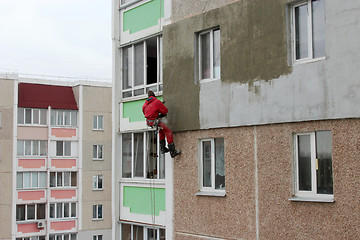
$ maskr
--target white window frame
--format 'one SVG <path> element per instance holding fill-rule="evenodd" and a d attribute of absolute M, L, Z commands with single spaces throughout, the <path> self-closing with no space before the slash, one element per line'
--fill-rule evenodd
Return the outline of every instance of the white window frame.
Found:
<path fill-rule="evenodd" d="M 77 238 L 77 234 L 75 233 L 68 233 L 64 234 L 50 234 L 49 236 L 49 240 L 65 240 L 65 236 L 68 236 L 68 238 L 66 239 L 71 240 L 76 240 Z"/>
<path fill-rule="evenodd" d="M 46 188 L 47 186 L 47 172 L 41 171 L 37 172 L 17 172 L 17 189 L 27 189 L 42 188 Z M 24 173 L 29 173 L 30 175 L 30 180 L 29 187 L 25 187 L 24 181 Z M 45 186 L 40 186 L 40 181 L 41 177 L 40 177 L 41 175 L 45 176 Z M 36 174 L 37 174 L 37 182 L 38 182 L 37 186 L 34 187 L 33 184 L 33 175 Z M 18 187 L 19 183 L 18 183 L 20 174 L 22 180 L 21 187 Z"/>
<path fill-rule="evenodd" d="M 22 150 L 23 154 L 19 154 L 19 149 L 17 149 L 17 156 L 40 156 L 45 157 L 47 154 L 47 141 L 45 140 L 18 140 L 17 147 L 20 148 L 22 147 Z M 37 142 L 38 146 L 38 154 L 34 154 L 34 143 Z M 26 143 L 29 142 L 30 142 L 30 154 L 26 154 L 26 148 L 27 150 Z M 45 152 L 41 153 L 41 145 L 44 144 L 45 144 L 46 148 Z"/>
<path fill-rule="evenodd" d="M 77 217 L 77 203 L 75 202 L 60 202 L 58 203 L 50 203 L 49 208 L 49 218 L 52 219 L 73 219 Z M 64 217 L 65 213 L 65 204 L 68 204 L 68 207 L 66 207 L 68 211 L 69 215 L 68 217 Z M 61 207 L 61 217 L 58 217 L 58 208 L 59 204 Z M 75 206 L 75 216 L 73 216 L 72 211 L 73 206 Z M 53 213 L 50 212 L 53 208 Z M 50 216 L 53 214 L 54 218 Z"/>
<path fill-rule="evenodd" d="M 18 108 L 18 121 L 18 125 L 29 125 L 42 126 L 46 126 L 47 124 L 47 109 L 28 108 Z M 31 123 L 26 123 L 26 115 L 27 110 L 30 110 L 31 112 Z M 34 123 L 34 117 L 36 113 L 38 116 L 38 123 Z M 45 123 L 41 123 L 43 122 L 41 121 L 42 117 L 45 117 Z M 19 112 L 23 112 L 20 116 Z M 19 117 L 22 116 L 22 119 Z"/>
<path fill-rule="evenodd" d="M 25 206 L 25 220 L 15 220 L 18 222 L 34 221 L 38 220 L 42 220 L 46 219 L 46 204 L 44 203 L 41 203 L 37 204 L 17 204 L 16 206 L 16 210 L 18 206 L 23 206 L 21 205 Z M 38 218 L 37 213 L 38 204 L 39 205 L 44 205 L 45 209 L 44 218 Z M 32 206 L 33 205 L 35 206 L 34 210 L 34 214 L 35 218 L 33 219 L 28 219 L 28 206 Z"/>
<path fill-rule="evenodd" d="M 104 160 L 104 146 L 102 145 L 93 145 L 93 160 Z M 94 151 L 96 148 L 96 153 L 94 157 Z"/>
<path fill-rule="evenodd" d="M 226 194 L 225 189 L 216 189 L 215 186 L 215 178 L 216 174 L 215 163 L 216 159 L 215 152 L 215 138 L 208 138 L 206 139 L 201 139 L 199 142 L 199 149 L 200 149 L 199 153 L 200 157 L 199 162 L 199 174 L 200 192 L 196 193 L 196 195 L 202 195 L 221 196 L 225 196 Z M 203 177 L 204 173 L 203 170 L 204 166 L 203 145 L 204 141 L 205 142 L 210 142 L 211 144 L 211 186 L 209 187 L 204 187 Z"/>
<path fill-rule="evenodd" d="M 92 208 L 93 212 L 92 210 L 93 214 L 93 218 L 91 219 L 96 220 L 103 220 L 103 216 L 104 214 L 103 209 L 103 205 L 101 204 L 96 204 L 98 205 L 93 205 L 93 210 Z M 99 208 L 101 208 L 101 217 L 98 217 L 99 212 Z M 96 216 L 94 219 L 94 212 Z"/>
<path fill-rule="evenodd" d="M 56 150 L 55 148 L 56 156 L 59 157 L 67 157 L 72 156 L 72 142 L 70 141 L 57 141 L 55 142 L 55 146 Z M 62 147 L 62 152 L 58 153 L 58 149 L 57 148 L 58 142 L 62 142 L 63 146 Z M 71 151 L 70 152 L 70 155 L 66 154 L 67 150 Z M 69 147 L 70 149 L 67 148 Z M 60 154 L 62 155 L 59 155 Z"/>
<path fill-rule="evenodd" d="M 103 190 L 103 179 L 104 181 L 103 175 L 94 175 L 93 178 L 93 190 Z M 99 181 L 101 178 L 101 187 L 99 187 Z"/>
<path fill-rule="evenodd" d="M 316 132 L 310 132 L 306 133 L 300 133 L 294 134 L 294 189 L 294 196 L 288 200 L 299 201 L 309 201 L 330 202 L 334 202 L 334 194 L 318 194 L 316 190 L 317 188 L 317 179 L 316 172 L 317 166 L 316 168 L 317 163 L 316 154 Z M 303 191 L 299 190 L 299 174 L 298 151 L 298 136 L 310 136 L 311 162 L 311 191 Z"/>
<path fill-rule="evenodd" d="M 218 78 L 214 76 L 214 31 L 220 31 L 220 28 L 217 27 L 209 30 L 203 31 L 198 34 L 197 35 L 197 48 L 198 54 L 197 56 L 198 62 L 197 64 L 198 78 L 200 82 L 204 82 L 221 79 L 221 64 L 220 67 L 220 73 L 219 71 L 220 76 Z M 210 53 L 209 58 L 210 56 L 210 70 L 209 68 L 210 73 L 210 77 L 208 78 L 203 78 L 202 75 L 202 60 L 203 62 L 202 55 L 202 50 L 201 36 L 208 34 L 209 32 L 210 40 Z M 220 40 L 219 43 L 221 45 Z M 220 61 L 221 63 L 221 58 Z"/>
<path fill-rule="evenodd" d="M 130 87 L 126 89 L 123 89 L 123 85 L 121 85 L 122 91 L 122 98 L 132 100 L 138 98 L 142 98 L 147 95 L 148 90 L 152 90 L 156 94 L 161 95 L 163 86 L 162 65 L 162 36 L 158 35 L 133 44 L 122 47 L 122 55 L 121 59 L 122 65 L 122 76 L 124 69 L 124 55 L 123 50 L 131 48 L 131 68 L 130 70 L 132 79 L 128 81 L 130 82 Z M 147 46 L 146 41 L 152 38 L 156 38 L 157 44 L 157 79 L 156 83 L 147 84 Z M 135 78 L 134 80 L 135 74 L 135 46 L 139 44 L 143 44 L 143 51 L 144 55 L 143 64 L 144 68 L 143 70 L 144 74 L 143 79 L 143 84 L 138 86 L 134 86 Z M 143 94 L 135 94 L 135 91 L 143 89 Z M 128 93 L 131 93 L 130 96 L 125 95 Z"/>
<path fill-rule="evenodd" d="M 76 188 L 77 186 L 77 181 L 78 183 L 77 176 L 77 172 L 72 172 L 68 171 L 70 172 L 50 172 L 49 181 L 49 187 L 52 188 Z M 76 174 L 75 178 L 76 182 L 76 185 L 74 186 L 72 186 L 72 182 L 73 174 L 74 173 Z M 54 178 L 55 184 L 55 186 L 51 186 L 51 182 L 52 178 L 55 174 L 55 180 Z M 66 179 L 65 175 L 67 175 L 68 173 L 68 176 L 67 181 L 69 182 L 69 186 L 65 185 L 65 179 Z M 58 175 L 61 174 L 61 184 L 58 183 Z"/>
<path fill-rule="evenodd" d="M 304 1 L 291 5 L 292 35 L 292 52 L 293 58 L 292 56 L 293 62 L 294 64 L 305 63 L 316 61 L 324 60 L 325 56 L 314 58 L 313 55 L 313 27 L 312 14 L 308 14 L 307 22 L 308 46 L 308 57 L 306 58 L 296 59 L 296 37 L 295 16 L 295 8 L 301 6 L 306 5 L 308 13 L 312 13 L 312 0 L 304 0 Z"/>
<path fill-rule="evenodd" d="M 104 130 L 104 126 L 103 128 L 104 122 L 104 116 L 102 115 L 95 115 L 93 118 L 93 130 L 99 131 Z M 102 123 L 100 127 L 99 121 L 100 123 L 99 119 L 101 119 L 101 123 Z"/>
<path fill-rule="evenodd" d="M 123 177 L 121 178 L 126 181 L 126 179 L 147 179 L 151 178 L 147 176 L 148 161 L 147 152 L 149 142 L 150 135 L 154 134 L 154 132 L 152 131 L 148 131 L 146 132 L 138 132 L 128 133 L 126 134 L 131 134 L 132 139 L 131 144 L 131 177 L 127 178 Z M 140 134 L 142 133 L 143 135 L 143 168 L 143 177 L 135 176 L 134 162 L 135 164 L 135 139 L 134 135 L 136 134 Z M 155 179 L 160 181 L 164 181 L 166 177 L 164 173 L 159 172 L 162 170 L 161 166 L 163 166 L 163 170 L 165 171 L 165 159 L 164 154 L 160 154 L 160 149 L 159 136 L 157 136 L 157 142 L 156 155 L 157 153 L 156 164 L 157 168 L 156 170 L 157 174 Z M 121 175 L 124 174 L 122 170 Z M 148 172 L 151 173 L 151 171 Z"/>
<path fill-rule="evenodd" d="M 134 234 L 134 227 L 142 227 L 143 229 L 143 239 L 140 240 L 147 240 L 149 239 L 148 232 L 149 229 L 154 230 L 156 230 L 157 239 L 155 240 L 160 240 L 160 230 L 164 230 L 165 232 L 165 237 L 166 235 L 166 229 L 164 228 L 155 227 L 146 225 L 147 224 L 131 224 L 127 222 L 121 222 L 120 231 L 120 239 L 122 239 L 122 225 L 129 225 L 131 228 L 131 240 L 134 240 L 133 238 Z"/>
<path fill-rule="evenodd" d="M 68 127 L 72 128 L 77 127 L 78 123 L 77 122 L 78 119 L 77 114 L 78 111 L 76 110 L 65 110 L 53 109 L 52 108 L 50 117 L 51 119 L 51 126 L 54 127 Z M 65 123 L 65 115 L 66 113 L 70 113 L 69 118 L 70 123 L 68 124 Z M 61 115 L 62 122 L 59 122 L 59 117 L 60 113 L 62 116 Z M 54 120 L 54 116 L 55 118 L 55 123 Z M 73 122 L 73 121 L 75 121 L 74 125 Z M 75 118 L 75 120 L 72 119 Z"/>
<path fill-rule="evenodd" d="M 93 235 L 93 240 L 103 240 L 103 235 Z"/>

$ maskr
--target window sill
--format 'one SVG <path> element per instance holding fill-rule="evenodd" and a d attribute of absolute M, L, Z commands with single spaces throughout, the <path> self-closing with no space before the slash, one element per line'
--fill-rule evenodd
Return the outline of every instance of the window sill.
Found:
<path fill-rule="evenodd" d="M 103 218 L 99 219 L 92 219 L 92 221 L 103 221 Z"/>
<path fill-rule="evenodd" d="M 103 189 L 93 189 L 93 191 L 103 191 Z"/>
<path fill-rule="evenodd" d="M 92 129 L 93 131 L 100 132 L 104 132 L 104 129 Z"/>
<path fill-rule="evenodd" d="M 327 58 L 325 57 L 320 57 L 318 58 L 308 59 L 298 60 L 294 60 L 293 62 L 293 66 L 304 64 L 316 62 L 325 60 Z"/>
<path fill-rule="evenodd" d="M 211 78 L 207 79 L 203 79 L 199 80 L 200 84 L 205 83 L 214 82 L 215 81 L 219 81 L 222 79 L 220 78 Z"/>
<path fill-rule="evenodd" d="M 93 159 L 93 161 L 104 161 L 104 159 Z"/>
<path fill-rule="evenodd" d="M 329 198 L 313 197 L 301 197 L 295 196 L 293 197 L 288 199 L 289 201 L 300 202 L 318 202 L 331 203 L 335 202 L 335 199 L 333 198 Z"/>
<path fill-rule="evenodd" d="M 204 191 L 200 191 L 194 194 L 197 196 L 204 196 L 219 197 L 224 197 L 226 196 L 226 192 L 224 191 L 218 191 L 208 192 Z"/>

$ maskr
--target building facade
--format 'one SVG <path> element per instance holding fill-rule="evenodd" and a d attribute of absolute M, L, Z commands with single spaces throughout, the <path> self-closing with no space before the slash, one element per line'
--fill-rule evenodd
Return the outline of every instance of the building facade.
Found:
<path fill-rule="evenodd" d="M 171 0 L 153 1 L 114 1 L 113 9 L 114 95 L 114 182 L 114 239 L 153 239 L 145 231 L 153 226 L 166 230 L 166 239 L 360 239 L 359 194 L 359 110 L 360 45 L 359 1 L 314 0 L 294 1 L 287 0 L 195 1 Z M 155 187 L 146 187 L 145 166 L 140 179 L 136 178 L 137 154 L 144 155 L 144 166 L 151 155 L 145 140 L 151 129 L 146 128 L 141 109 L 148 89 L 153 89 L 165 102 L 169 109 L 168 118 L 176 142 L 183 154 L 173 160 L 165 155 L 165 222 L 149 221 L 150 213 L 138 212 L 126 202 L 135 200 L 128 195 L 138 196 L 151 195 L 151 191 L 158 191 L 164 184 L 157 181 Z M 148 198 L 140 197 L 138 203 L 150 207 Z M 153 68 L 155 60 L 158 64 L 156 74 Z M 138 187 L 139 192 L 130 191 L 131 187 Z M 134 147 L 142 144 L 142 148 Z"/>
<path fill-rule="evenodd" d="M 111 114 L 111 84 L 98 82 L 71 82 L 24 78 L 20 78 L 17 74 L 2 76 L 1 81 L 1 112 L 2 118 L 1 135 L 1 157 L 3 166 L 1 176 L 5 182 L 9 183 L 6 188 L 1 188 L 1 207 L 8 218 L 3 218 L 0 225 L 4 228 L 0 235 L 0 239 L 25 240 L 45 240 L 107 239 L 111 238 Z"/>

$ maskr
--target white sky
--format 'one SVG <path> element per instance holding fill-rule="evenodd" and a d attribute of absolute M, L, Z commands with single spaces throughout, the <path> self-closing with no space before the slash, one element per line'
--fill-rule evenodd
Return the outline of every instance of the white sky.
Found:
<path fill-rule="evenodd" d="M 0 71 L 11 72 L 17 72 L 21 74 L 32 74 L 69 77 L 111 79 L 111 0 L 0 0 Z"/>

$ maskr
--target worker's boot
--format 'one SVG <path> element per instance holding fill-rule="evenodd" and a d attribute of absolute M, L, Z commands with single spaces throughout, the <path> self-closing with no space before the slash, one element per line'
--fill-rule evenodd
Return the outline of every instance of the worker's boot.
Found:
<path fill-rule="evenodd" d="M 160 150 L 161 154 L 165 154 L 166 153 L 170 151 L 168 150 L 170 149 L 166 148 L 165 144 L 165 140 L 160 140 Z"/>
<path fill-rule="evenodd" d="M 175 148 L 175 144 L 173 143 L 169 144 L 168 145 L 170 152 L 171 157 L 173 158 L 181 153 L 181 151 L 176 149 Z"/>

